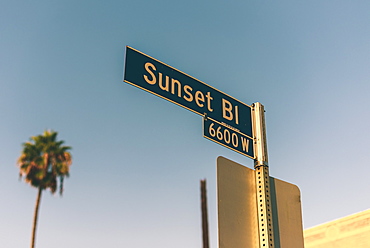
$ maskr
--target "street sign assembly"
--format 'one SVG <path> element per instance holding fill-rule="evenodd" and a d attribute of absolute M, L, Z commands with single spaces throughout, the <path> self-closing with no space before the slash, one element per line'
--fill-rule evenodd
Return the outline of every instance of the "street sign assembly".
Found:
<path fill-rule="evenodd" d="M 250 106 L 166 64 L 130 47 L 126 47 L 126 53 L 124 71 L 124 82 L 128 83 L 203 116 L 203 133 L 204 137 L 253 159 L 255 170 L 252 170 L 221 157 L 217 159 L 219 231 L 219 248 L 243 248 L 248 247 L 271 248 L 303 248 L 303 235 L 300 196 L 298 187 L 269 176 L 264 106 L 258 102 Z"/>

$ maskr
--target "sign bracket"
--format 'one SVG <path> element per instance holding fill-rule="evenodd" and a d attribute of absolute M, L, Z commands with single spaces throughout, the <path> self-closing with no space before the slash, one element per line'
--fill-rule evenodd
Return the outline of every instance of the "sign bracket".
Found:
<path fill-rule="evenodd" d="M 274 240 L 274 236 L 272 212 L 272 207 L 270 195 L 270 181 L 268 163 L 268 161 L 265 121 L 264 110 L 264 106 L 258 102 L 252 105 L 253 121 L 253 128 L 255 140 L 255 172 L 256 186 L 258 223 L 260 248 L 275 248 Z"/>

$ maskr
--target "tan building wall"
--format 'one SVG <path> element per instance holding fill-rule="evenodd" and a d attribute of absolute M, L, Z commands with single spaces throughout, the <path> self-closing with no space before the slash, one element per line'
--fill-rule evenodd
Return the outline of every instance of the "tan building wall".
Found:
<path fill-rule="evenodd" d="M 336 220 L 314 227 L 304 230 L 304 234 L 305 248 L 370 248 L 370 209 L 365 211 L 355 214 Z"/>

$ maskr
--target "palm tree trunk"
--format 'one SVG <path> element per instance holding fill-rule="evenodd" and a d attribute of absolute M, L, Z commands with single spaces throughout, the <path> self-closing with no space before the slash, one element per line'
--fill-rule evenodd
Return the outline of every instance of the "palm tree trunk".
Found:
<path fill-rule="evenodd" d="M 36 201 L 34 216 L 33 226 L 32 237 L 31 244 L 31 248 L 33 248 L 35 247 L 36 229 L 37 225 L 38 217 L 39 208 L 41 199 L 42 189 L 40 186 L 38 189 L 38 193 Z"/>

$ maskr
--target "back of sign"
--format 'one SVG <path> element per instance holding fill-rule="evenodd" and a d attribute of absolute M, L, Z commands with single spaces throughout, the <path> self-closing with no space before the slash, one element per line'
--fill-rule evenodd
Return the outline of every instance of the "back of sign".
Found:
<path fill-rule="evenodd" d="M 258 231 L 256 190 L 255 177 L 255 171 L 244 166 L 222 157 L 218 157 L 217 162 L 218 219 L 219 237 L 219 248 L 240 248 L 251 247 L 255 248 L 259 247 L 259 235 Z M 270 177 L 271 192 L 275 245 L 276 248 L 304 248 L 300 193 L 299 188 L 295 185 Z"/>

